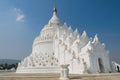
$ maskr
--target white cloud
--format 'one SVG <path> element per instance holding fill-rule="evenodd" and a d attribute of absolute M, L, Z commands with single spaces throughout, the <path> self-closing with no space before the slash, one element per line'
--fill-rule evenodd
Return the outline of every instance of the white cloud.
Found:
<path fill-rule="evenodd" d="M 18 15 L 16 18 L 16 21 L 20 22 L 24 22 L 24 15 L 20 14 L 22 15 Z"/>
<path fill-rule="evenodd" d="M 14 8 L 14 10 L 16 13 L 16 21 L 19 22 L 24 22 L 25 18 L 25 15 L 24 15 L 22 10 L 17 8 Z"/>

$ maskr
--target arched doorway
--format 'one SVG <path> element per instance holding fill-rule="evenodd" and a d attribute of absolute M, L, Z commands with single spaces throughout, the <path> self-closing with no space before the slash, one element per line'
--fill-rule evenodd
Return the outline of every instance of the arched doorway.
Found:
<path fill-rule="evenodd" d="M 103 63 L 101 58 L 98 58 L 98 61 L 100 73 L 103 73 L 104 72 L 104 68 Z"/>
<path fill-rule="evenodd" d="M 118 65 L 117 67 L 117 71 L 120 72 L 120 69 Z"/>

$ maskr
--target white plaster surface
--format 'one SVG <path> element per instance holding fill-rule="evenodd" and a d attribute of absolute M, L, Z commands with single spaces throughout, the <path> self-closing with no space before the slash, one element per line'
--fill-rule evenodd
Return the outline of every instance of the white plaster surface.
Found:
<path fill-rule="evenodd" d="M 60 20 L 57 16 L 57 12 L 53 11 L 53 15 L 52 17 L 49 21 L 44 27 L 41 31 L 39 36 L 36 37 L 33 43 L 32 52 L 31 54 L 19 63 L 16 73 L 42 73 L 47 72 L 49 73 L 60 72 L 60 65 L 64 64 L 68 64 L 70 65 L 69 68 L 70 73 L 77 74 L 97 73 L 102 72 L 110 72 L 111 70 L 109 56 L 109 52 L 106 50 L 105 45 L 105 44 L 100 42 L 97 35 L 92 39 L 90 38 L 84 30 L 82 34 L 79 33 L 77 29 L 75 30 L 74 30 L 69 26 L 66 23 L 62 24 Z"/>

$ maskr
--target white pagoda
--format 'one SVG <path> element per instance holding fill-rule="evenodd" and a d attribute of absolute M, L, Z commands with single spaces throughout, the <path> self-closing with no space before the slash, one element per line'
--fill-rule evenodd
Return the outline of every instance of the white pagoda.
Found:
<path fill-rule="evenodd" d="M 53 9 L 53 15 L 51 19 L 49 21 L 44 27 L 41 31 L 39 36 L 36 37 L 33 43 L 32 49 L 32 53 L 18 64 L 18 67 L 16 71 L 18 73 L 60 73 L 60 65 L 65 64 L 69 64 L 69 72 L 73 74 L 85 74 L 89 73 L 110 72 L 111 70 L 109 57 L 109 53 L 105 48 L 105 44 L 100 42 L 97 35 L 92 39 L 88 37 L 86 32 L 84 30 L 82 34 L 79 33 L 77 29 L 75 30 L 74 30 L 70 27 L 68 27 L 66 23 L 62 24 L 60 20 L 57 16 L 57 10 L 55 6 Z"/>

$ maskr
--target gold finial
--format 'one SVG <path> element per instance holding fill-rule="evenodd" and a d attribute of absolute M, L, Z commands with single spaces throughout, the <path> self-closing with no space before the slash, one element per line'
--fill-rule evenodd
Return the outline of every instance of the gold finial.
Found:
<path fill-rule="evenodd" d="M 55 7 L 54 5 L 53 12 L 56 13 L 57 13 L 56 5 Z"/>
<path fill-rule="evenodd" d="M 54 4 L 53 13 L 56 14 L 57 12 L 56 4 L 56 0 L 54 0 Z"/>

